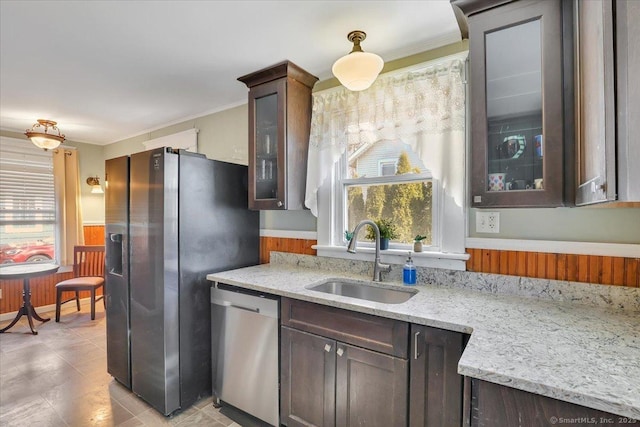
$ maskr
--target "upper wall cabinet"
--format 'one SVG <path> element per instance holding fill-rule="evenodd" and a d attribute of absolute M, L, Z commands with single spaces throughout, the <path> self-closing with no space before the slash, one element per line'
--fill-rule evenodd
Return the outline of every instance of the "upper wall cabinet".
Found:
<path fill-rule="evenodd" d="M 288 210 L 304 209 L 304 200 L 312 102 L 311 89 L 318 79 L 288 60 L 278 64 L 239 78 L 249 89 L 249 208 L 256 210 Z"/>
<path fill-rule="evenodd" d="M 576 205 L 585 205 L 603 202 L 640 202 L 640 120 L 640 83 L 637 77 L 640 72 L 640 57 L 637 53 L 640 42 L 640 3 L 635 0 L 602 0 L 597 2 L 585 1 L 575 2 L 575 24 L 576 106 L 577 184 Z"/>
<path fill-rule="evenodd" d="M 575 45 L 576 121 L 577 183 L 576 204 L 581 205 L 616 200 L 615 129 L 614 56 L 613 47 L 613 9 L 611 0 L 602 1 L 584 1 L 575 3 Z"/>
<path fill-rule="evenodd" d="M 571 87 L 571 60 L 571 49 L 566 46 L 567 25 L 563 20 L 563 3 L 559 0 L 514 2 L 454 0 L 453 5 L 461 8 L 468 17 L 470 47 L 471 179 L 472 207 L 561 206 L 571 199 L 573 165 L 569 159 L 573 159 L 571 127 L 564 127 L 567 116 L 572 118 Z"/>
<path fill-rule="evenodd" d="M 640 39 L 640 2 L 633 0 L 617 0 L 614 5 L 615 10 L 616 70 L 616 89 L 617 159 L 617 184 L 618 201 L 640 202 L 640 78 L 640 57 L 639 53 Z"/>

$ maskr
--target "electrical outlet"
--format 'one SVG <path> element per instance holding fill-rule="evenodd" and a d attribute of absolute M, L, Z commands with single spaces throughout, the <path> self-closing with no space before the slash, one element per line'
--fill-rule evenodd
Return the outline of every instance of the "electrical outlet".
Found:
<path fill-rule="evenodd" d="M 481 233 L 499 233 L 499 212 L 494 212 L 476 211 L 476 232 Z"/>

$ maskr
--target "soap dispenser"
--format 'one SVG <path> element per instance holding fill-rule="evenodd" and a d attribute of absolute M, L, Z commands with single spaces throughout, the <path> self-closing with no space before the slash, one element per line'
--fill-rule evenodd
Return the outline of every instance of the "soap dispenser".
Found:
<path fill-rule="evenodd" d="M 417 275 L 416 268 L 413 263 L 411 256 L 411 252 L 409 250 L 408 254 L 408 258 L 403 268 L 403 283 L 406 285 L 415 285 L 417 280 Z"/>

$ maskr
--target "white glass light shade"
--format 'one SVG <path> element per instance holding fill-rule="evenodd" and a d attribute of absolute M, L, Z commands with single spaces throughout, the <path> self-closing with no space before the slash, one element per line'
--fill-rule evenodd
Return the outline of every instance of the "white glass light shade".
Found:
<path fill-rule="evenodd" d="M 60 145 L 61 141 L 58 139 L 52 138 L 48 136 L 43 134 L 42 136 L 30 136 L 31 141 L 38 147 L 47 150 L 56 148 Z"/>
<path fill-rule="evenodd" d="M 361 91 L 370 87 L 376 79 L 385 64 L 381 57 L 375 54 L 367 52 L 353 52 L 338 59 L 334 64 L 332 68 L 333 73 L 343 86 L 352 91 Z"/>
<path fill-rule="evenodd" d="M 103 194 L 104 192 L 101 186 L 102 185 L 97 184 L 92 186 L 91 193 L 96 194 Z"/>
<path fill-rule="evenodd" d="M 45 150 L 54 149 L 58 147 L 65 139 L 65 135 L 61 134 L 59 129 L 56 126 L 58 122 L 44 119 L 38 119 L 31 129 L 26 130 L 25 134 L 36 146 Z"/>

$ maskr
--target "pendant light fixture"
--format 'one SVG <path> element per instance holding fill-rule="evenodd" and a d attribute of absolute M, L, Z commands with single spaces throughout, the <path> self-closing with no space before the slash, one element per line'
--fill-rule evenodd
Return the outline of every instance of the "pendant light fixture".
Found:
<path fill-rule="evenodd" d="M 25 134 L 36 146 L 45 150 L 54 149 L 58 147 L 65 139 L 65 135 L 63 135 L 57 127 L 57 122 L 43 119 L 38 119 L 31 129 L 26 130 Z"/>
<path fill-rule="evenodd" d="M 332 71 L 335 76 L 343 86 L 352 91 L 361 91 L 370 87 L 378 76 L 384 65 L 384 62 L 381 57 L 373 53 L 363 52 L 360 44 L 366 37 L 366 32 L 357 30 L 349 33 L 347 37 L 349 41 L 353 43 L 353 48 L 350 53 L 340 58 L 333 64 Z"/>

